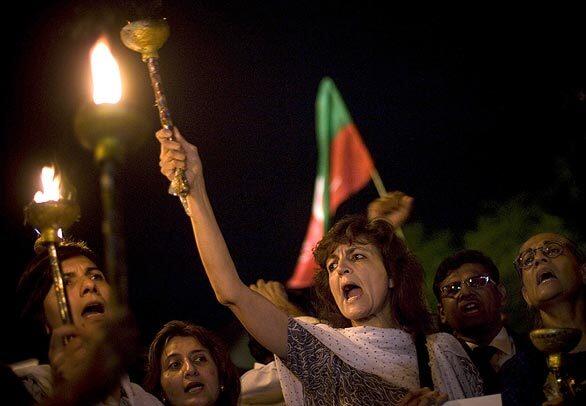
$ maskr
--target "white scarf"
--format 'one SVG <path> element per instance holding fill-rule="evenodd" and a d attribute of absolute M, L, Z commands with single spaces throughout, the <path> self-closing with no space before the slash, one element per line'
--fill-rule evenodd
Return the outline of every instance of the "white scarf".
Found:
<path fill-rule="evenodd" d="M 298 323 L 348 365 L 358 370 L 376 375 L 394 385 L 411 390 L 420 388 L 416 349 L 411 335 L 400 329 L 369 327 L 354 327 L 342 329 L 336 329 L 324 324 L 311 324 L 296 320 Z M 434 389 L 447 394 L 451 400 L 482 395 L 482 381 L 477 371 L 459 342 L 451 334 L 439 333 L 428 336 L 426 344 L 428 349 Z M 301 383 L 279 358 L 275 357 L 285 400 L 288 405 L 304 405 L 303 388 Z"/>

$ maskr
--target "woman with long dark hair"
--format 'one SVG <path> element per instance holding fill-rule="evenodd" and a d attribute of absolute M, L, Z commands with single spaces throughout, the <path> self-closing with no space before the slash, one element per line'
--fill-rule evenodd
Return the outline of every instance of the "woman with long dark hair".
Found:
<path fill-rule="evenodd" d="M 160 160 L 161 172 L 171 180 L 177 167 L 184 169 L 190 186 L 190 192 L 187 198 L 196 243 L 208 277 L 219 302 L 229 307 L 258 342 L 278 356 L 280 379 L 287 404 L 400 404 L 409 392 L 417 391 L 421 386 L 429 386 L 453 399 L 481 395 L 482 385 L 475 368 L 456 339 L 446 334 L 431 334 L 430 320 L 422 293 L 423 273 L 422 268 L 400 239 L 396 237 L 391 226 L 383 220 L 369 221 L 362 217 L 346 219 L 335 225 L 314 251 L 321 268 L 316 277 L 316 285 L 321 301 L 320 307 L 328 324 L 308 324 L 289 317 L 263 297 L 250 289 L 240 279 L 214 216 L 205 188 L 201 163 L 196 147 L 186 142 L 176 128 L 173 141 L 169 130 L 161 130 L 156 134 L 162 146 Z M 444 401 L 443 395 L 430 391 L 418 395 L 433 403 Z"/>

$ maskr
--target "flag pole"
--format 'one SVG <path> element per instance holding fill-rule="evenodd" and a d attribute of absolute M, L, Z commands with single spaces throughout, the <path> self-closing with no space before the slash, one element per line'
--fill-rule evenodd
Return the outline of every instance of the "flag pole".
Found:
<path fill-rule="evenodd" d="M 370 173 L 372 179 L 379 195 L 379 197 L 382 197 L 386 195 L 386 189 L 380 176 L 377 170 L 373 166 L 373 168 Z"/>
<path fill-rule="evenodd" d="M 380 176 L 378 172 L 374 166 L 370 173 L 371 178 L 375 186 L 380 197 L 384 197 L 386 194 L 386 189 Z M 395 228 L 395 234 L 405 242 L 407 241 L 401 227 Z"/>

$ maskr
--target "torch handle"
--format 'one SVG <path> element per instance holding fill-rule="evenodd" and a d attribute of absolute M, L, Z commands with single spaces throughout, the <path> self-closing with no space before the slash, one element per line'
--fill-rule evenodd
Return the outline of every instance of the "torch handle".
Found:
<path fill-rule="evenodd" d="M 161 124 L 166 129 L 173 131 L 173 123 L 170 111 L 168 107 L 166 97 L 162 88 L 162 83 L 159 66 L 159 57 L 149 57 L 144 60 L 147 65 L 150 79 L 153 90 Z M 189 186 L 184 169 L 177 168 L 169 188 L 169 193 L 180 198 L 180 200 L 187 214 L 190 215 L 186 198 L 189 192 Z"/>
<path fill-rule="evenodd" d="M 102 231 L 104 239 L 105 267 L 108 276 L 115 293 L 114 297 L 116 303 L 124 306 L 128 304 L 128 273 L 125 259 L 126 255 L 123 234 L 123 210 L 121 210 L 121 199 L 120 188 L 117 187 L 120 179 L 120 174 L 117 166 L 115 160 L 103 160 L 100 165 L 100 185 L 103 213 Z"/>
<path fill-rule="evenodd" d="M 58 305 L 60 317 L 63 324 L 72 324 L 71 312 L 69 302 L 64 287 L 63 274 L 58 259 L 55 243 L 48 243 L 48 250 L 53 279 L 53 283 Z"/>
<path fill-rule="evenodd" d="M 166 97 L 163 91 L 159 65 L 159 58 L 151 57 L 145 60 L 147 66 L 152 87 L 154 92 L 156 104 L 159 112 L 160 122 L 164 128 L 172 130 L 173 124 L 170 111 L 167 104 Z"/>

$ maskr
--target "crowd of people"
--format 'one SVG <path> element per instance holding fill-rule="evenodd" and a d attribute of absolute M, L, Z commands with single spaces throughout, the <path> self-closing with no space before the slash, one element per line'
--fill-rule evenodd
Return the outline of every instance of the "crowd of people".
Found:
<path fill-rule="evenodd" d="M 507 290 L 493 261 L 480 251 L 464 250 L 444 259 L 436 270 L 433 291 L 438 301 L 437 318 L 425 301 L 422 266 L 396 231 L 408 218 L 413 199 L 400 193 L 383 197 L 369 206 L 368 215 L 347 216 L 333 225 L 313 251 L 318 268 L 314 280 L 315 312 L 310 316 L 290 302 L 281 284 L 261 281 L 248 287 L 240 278 L 217 223 L 205 187 L 202 164 L 196 147 L 187 142 L 177 129 L 156 132 L 161 145 L 160 165 L 162 174 L 171 180 L 177 168 L 184 169 L 191 190 L 187 198 L 196 247 L 217 300 L 230 309 L 246 329 L 259 363 L 240 377 L 225 345 L 213 332 L 185 321 L 172 320 L 165 324 L 152 340 L 148 353 L 144 385 L 131 382 L 126 372 L 132 355 L 137 352 L 137 335 L 130 313 L 118 304 L 94 253 L 81 242 L 65 242 L 58 247 L 73 323 L 61 325 L 47 251 L 41 250 L 23 271 L 18 291 L 25 299 L 23 314 L 34 320 L 51 335 L 48 352 L 49 364 L 3 369 L 2 380 L 9 385 L 9 394 L 21 404 L 220 405 L 280 404 L 295 405 L 431 405 L 453 400 L 500 394 L 503 404 L 569 404 L 567 399 L 546 397 L 548 370 L 545 355 L 534 348 L 527 336 L 518 334 L 502 317 L 507 295 L 521 295 L 535 315 L 535 328 L 572 328 L 582 331 L 581 339 L 565 358 L 566 373 L 573 378 L 571 403 L 584 404 L 586 391 L 586 259 L 575 243 L 566 236 L 550 232 L 530 236 L 521 245 L 514 263 L 523 288 L 521 292 Z"/>

